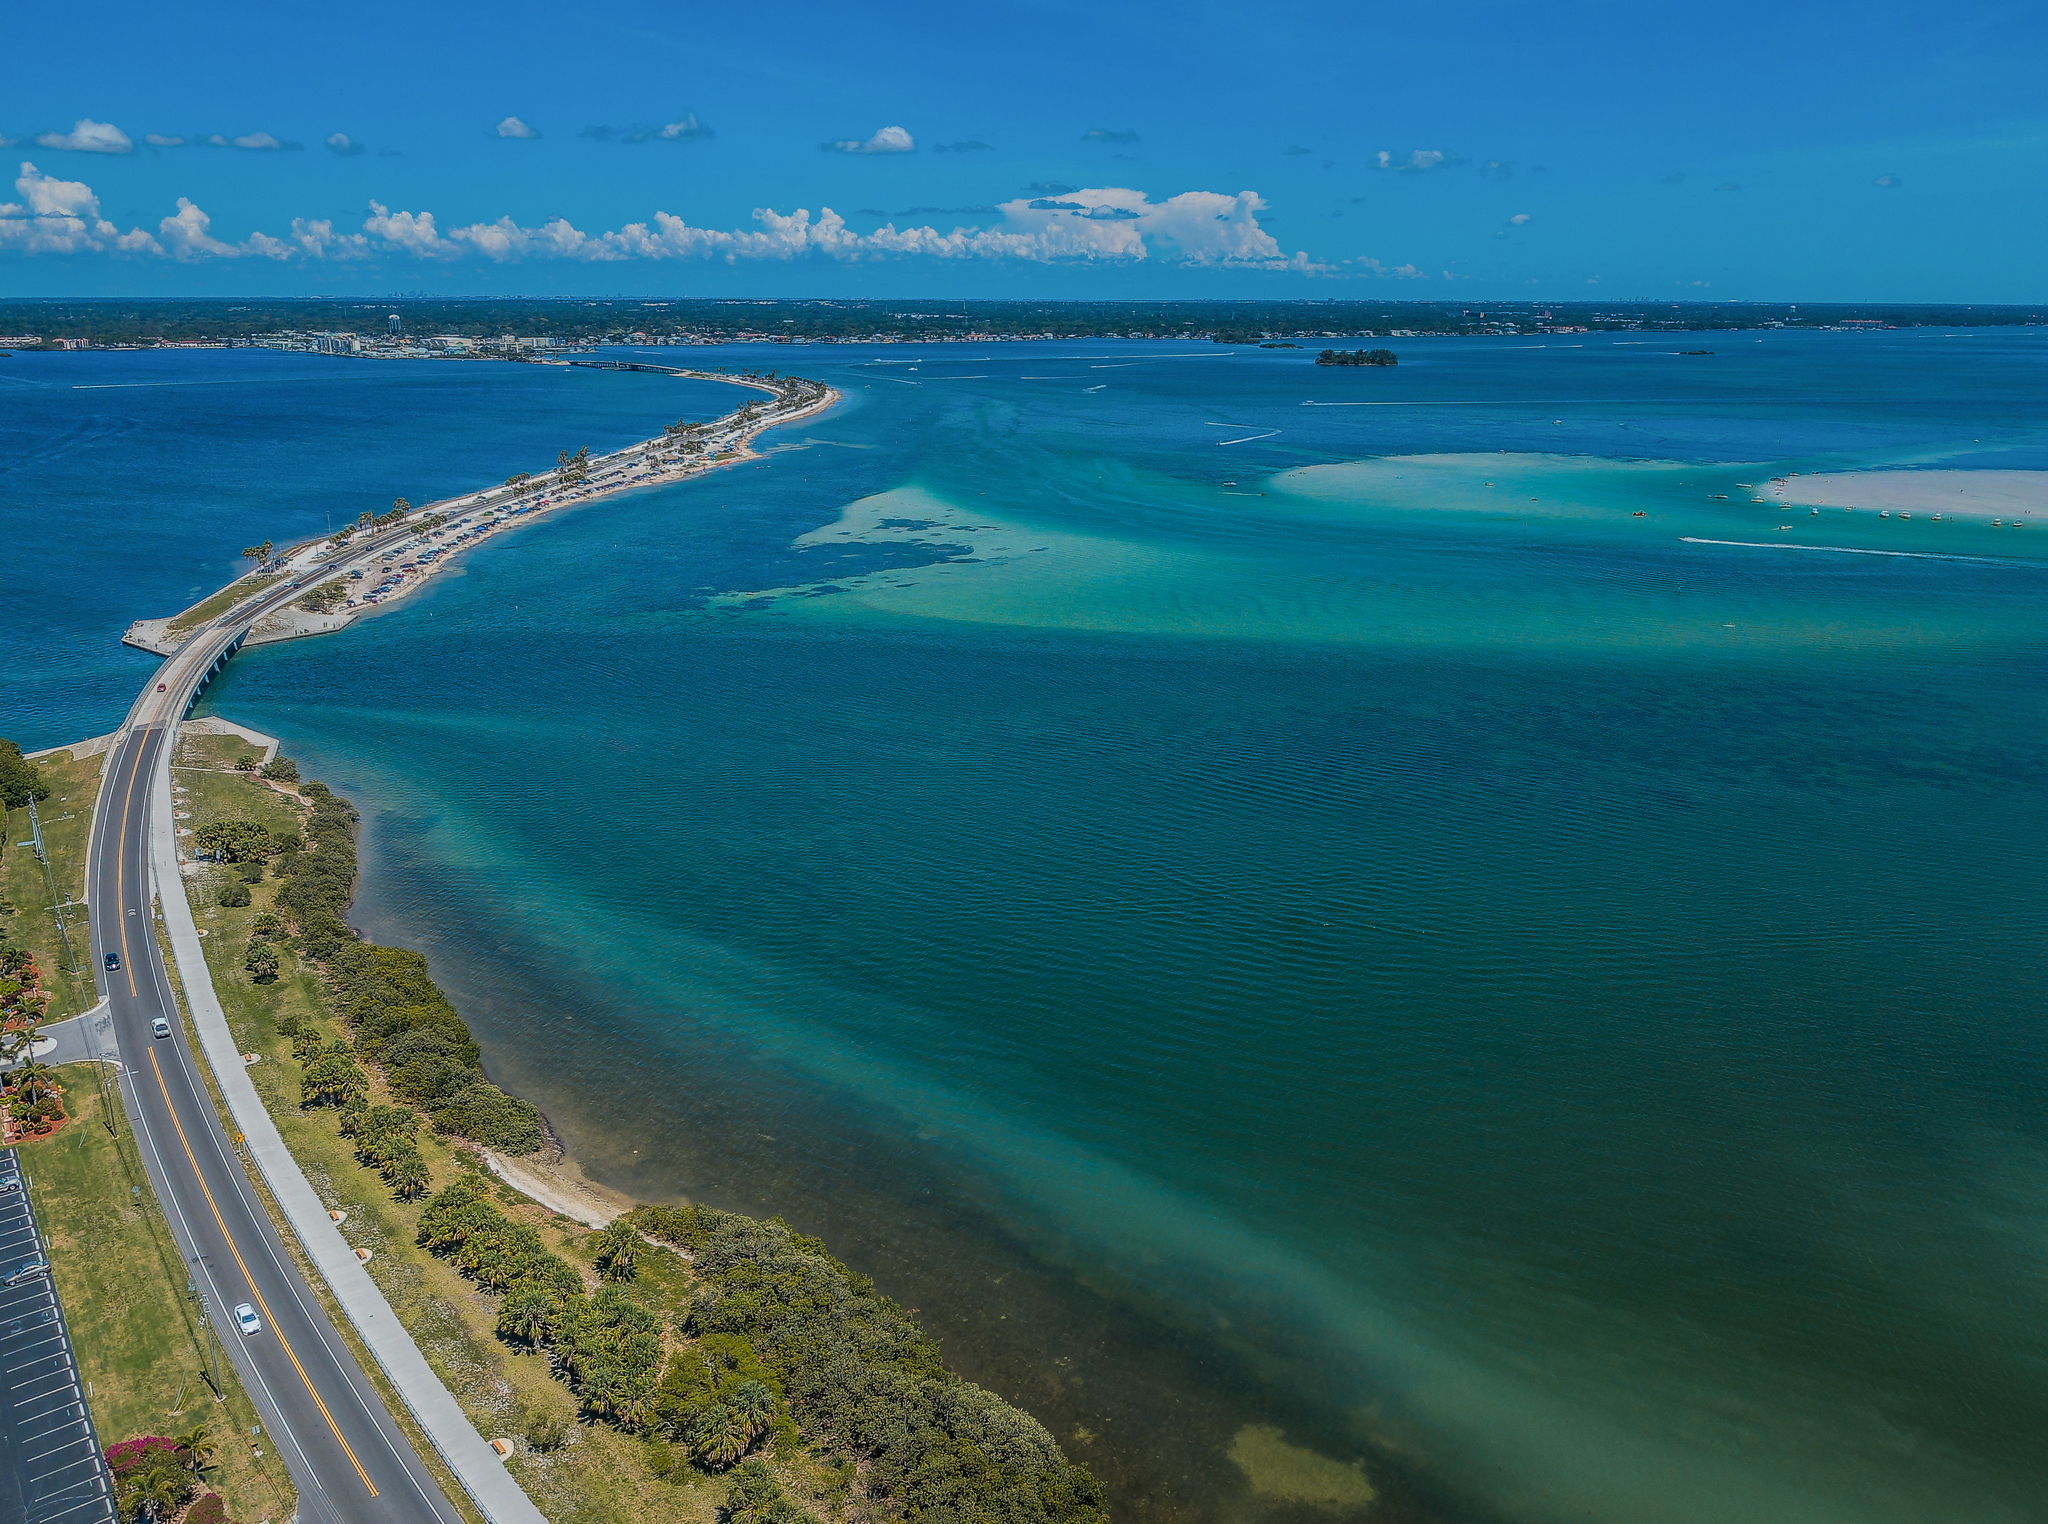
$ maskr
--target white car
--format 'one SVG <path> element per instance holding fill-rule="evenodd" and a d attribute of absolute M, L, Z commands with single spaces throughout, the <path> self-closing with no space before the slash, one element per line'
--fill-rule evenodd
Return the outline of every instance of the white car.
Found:
<path fill-rule="evenodd" d="M 233 1311 L 236 1322 L 243 1336 L 253 1336 L 261 1330 L 262 1324 L 253 1306 L 247 1302 L 236 1305 Z"/>
<path fill-rule="evenodd" d="M 152 1034 L 154 1039 L 165 1039 L 171 1037 L 171 1030 L 168 1020 L 162 1016 L 152 1020 Z"/>

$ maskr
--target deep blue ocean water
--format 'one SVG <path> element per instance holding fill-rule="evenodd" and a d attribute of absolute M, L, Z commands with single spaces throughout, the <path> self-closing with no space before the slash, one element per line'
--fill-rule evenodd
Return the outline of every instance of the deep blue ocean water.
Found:
<path fill-rule="evenodd" d="M 2048 1493 L 2048 1150 L 2041 1023 L 2048 531 L 1755 507 L 1736 486 L 1783 473 L 1904 465 L 2048 469 L 2048 335 L 2026 331 L 1402 342 L 1398 371 L 1318 371 L 1303 353 L 1160 344 L 723 351 L 830 380 L 848 400 L 752 465 L 594 505 L 494 542 L 420 596 L 337 637 L 246 653 L 204 705 L 273 732 L 366 813 L 365 931 L 427 949 L 505 1081 L 540 1101 L 587 1169 L 626 1190 L 788 1215 L 921 1311 L 961 1367 L 1043 1416 L 1136 1520 L 1477 1519 L 1705 1524 L 2035 1520 Z M 609 373 L 232 355 L 19 357 L 0 381 L 0 524 L 21 595 L 0 632 L 6 732 L 33 746 L 107 728 L 148 670 L 113 637 L 225 575 L 240 544 L 482 481 L 727 405 L 718 388 Z M 83 379 L 213 384 L 71 391 Z"/>

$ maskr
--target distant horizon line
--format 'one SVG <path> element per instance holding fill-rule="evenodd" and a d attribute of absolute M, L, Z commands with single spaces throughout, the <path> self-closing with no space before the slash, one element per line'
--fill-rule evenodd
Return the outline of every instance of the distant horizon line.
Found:
<path fill-rule="evenodd" d="M 23 295 L 0 297 L 0 307 L 65 302 L 183 303 L 266 303 L 360 301 L 392 304 L 434 302 L 464 303 L 551 302 L 653 306 L 696 305 L 839 305 L 884 306 L 937 303 L 958 306 L 1279 306 L 1447 308 L 1602 307 L 1712 308 L 1723 307 L 1938 309 L 2003 311 L 2041 308 L 2048 315 L 2048 300 L 2002 302 L 1945 300 L 1721 298 L 1605 297 L 1291 297 L 1179 296 L 1139 297 L 785 296 L 656 296 L 552 294 L 464 294 L 343 292 L 289 295 L 245 293 L 206 295 L 124 294 L 74 295 Z"/>

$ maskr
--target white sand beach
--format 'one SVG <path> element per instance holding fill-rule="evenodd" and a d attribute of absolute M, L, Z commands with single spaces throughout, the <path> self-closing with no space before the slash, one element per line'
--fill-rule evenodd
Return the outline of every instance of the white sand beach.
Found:
<path fill-rule="evenodd" d="M 2048 518 L 2048 470 L 1880 470 L 1777 477 L 1755 489 L 1757 501 L 1795 505 L 1934 515 L 1972 520 Z"/>

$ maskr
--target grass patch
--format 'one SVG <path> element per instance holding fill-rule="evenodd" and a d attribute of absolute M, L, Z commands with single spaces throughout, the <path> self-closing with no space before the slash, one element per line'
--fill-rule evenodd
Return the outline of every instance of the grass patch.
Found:
<path fill-rule="evenodd" d="M 30 847 L 29 811 L 24 807 L 5 812 L 5 829 L 0 834 L 0 903 L 13 908 L 0 922 L 0 936 L 33 952 L 49 995 L 48 1019 L 60 1020 L 88 1009 L 99 998 L 92 974 L 89 920 L 82 899 L 91 817 L 100 782 L 103 755 L 76 759 L 65 751 L 35 764 L 53 791 L 37 807 L 50 860 L 48 875 Z M 66 962 L 57 916 L 61 912 L 77 968 Z M 49 888 L 53 878 L 57 892 L 55 905 Z"/>
<path fill-rule="evenodd" d="M 293 1513 L 294 1493 L 285 1468 L 266 1435 L 257 1434 L 258 1416 L 222 1350 L 208 1351 L 208 1336 L 189 1277 L 141 1167 L 120 1106 L 108 1106 L 84 1066 L 65 1066 L 66 1102 L 75 1119 L 56 1133 L 21 1150 L 35 1211 L 50 1244 L 49 1256 L 93 1417 L 103 1445 L 142 1434 L 175 1435 L 204 1422 L 219 1448 L 204 1480 L 222 1495 L 232 1518 L 283 1521 Z M 224 1396 L 219 1401 L 205 1379 L 209 1364 Z"/>
<path fill-rule="evenodd" d="M 171 620 L 165 630 L 165 636 L 174 638 L 189 634 L 235 605 L 261 592 L 282 579 L 282 572 L 246 576 L 189 608 Z"/>

